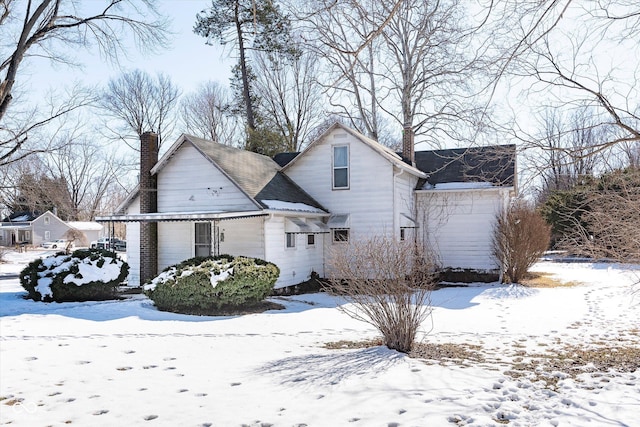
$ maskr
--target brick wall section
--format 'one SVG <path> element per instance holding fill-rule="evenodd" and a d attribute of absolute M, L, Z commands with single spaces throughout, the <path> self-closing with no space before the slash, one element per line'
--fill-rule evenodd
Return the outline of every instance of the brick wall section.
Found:
<path fill-rule="evenodd" d="M 151 132 L 145 132 L 141 137 L 140 162 L 140 213 L 153 213 L 157 212 L 157 188 L 156 177 L 151 175 L 151 170 L 158 160 L 158 135 Z M 142 222 L 140 225 L 140 277 L 141 285 L 158 274 L 157 252 L 157 222 Z"/>
<path fill-rule="evenodd" d="M 403 132 L 402 155 L 403 159 L 408 160 L 411 165 L 415 166 L 415 154 L 414 137 L 414 133 L 412 128 L 404 128 Z"/>

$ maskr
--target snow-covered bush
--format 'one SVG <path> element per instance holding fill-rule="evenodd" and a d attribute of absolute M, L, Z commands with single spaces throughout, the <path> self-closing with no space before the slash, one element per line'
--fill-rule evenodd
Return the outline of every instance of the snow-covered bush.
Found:
<path fill-rule="evenodd" d="M 41 259 L 37 259 L 28 264 L 20 274 L 20 283 L 28 293 L 28 297 L 36 301 L 58 302 L 98 300 L 112 299 L 116 296 L 117 286 L 125 280 L 129 270 L 128 264 L 117 257 L 115 253 L 103 250 L 77 250 L 70 255 L 63 252 Z"/>
<path fill-rule="evenodd" d="M 190 259 L 166 269 L 149 283 L 144 286 L 145 294 L 151 298 L 159 310 L 195 314 L 213 313 L 219 310 L 252 306 L 264 300 L 270 293 L 279 275 L 279 268 L 273 264 L 259 259 L 226 255 L 222 255 L 215 257 L 199 257 Z"/>

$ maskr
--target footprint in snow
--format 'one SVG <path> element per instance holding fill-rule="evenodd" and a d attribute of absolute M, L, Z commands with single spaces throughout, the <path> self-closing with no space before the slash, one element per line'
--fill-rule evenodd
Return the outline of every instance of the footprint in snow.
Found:
<path fill-rule="evenodd" d="M 29 356 L 31 357 L 27 357 L 23 360 L 30 361 L 34 361 L 38 359 L 38 358 L 34 356 Z"/>
<path fill-rule="evenodd" d="M 162 360 L 166 361 L 170 361 L 175 360 L 177 359 L 174 357 L 166 357 Z"/>
<path fill-rule="evenodd" d="M 126 371 L 131 370 L 134 368 L 127 366 L 123 367 L 121 367 L 115 368 L 119 371 Z"/>
<path fill-rule="evenodd" d="M 93 412 L 93 415 L 101 415 L 105 414 L 109 412 L 109 410 L 101 409 L 103 410 L 100 410 Z"/>
<path fill-rule="evenodd" d="M 90 364 L 91 362 L 92 361 L 81 360 L 79 361 L 77 361 L 76 364 L 81 365 Z"/>
<path fill-rule="evenodd" d="M 158 418 L 158 415 L 149 415 L 144 417 L 144 420 L 147 421 L 153 420 Z"/>
<path fill-rule="evenodd" d="M 239 382 L 234 382 L 230 384 L 232 387 L 238 386 L 242 384 Z"/>
<path fill-rule="evenodd" d="M 178 393 L 183 393 L 189 391 L 188 389 L 182 389 L 178 390 Z"/>
<path fill-rule="evenodd" d="M 133 350 L 127 350 L 123 352 L 126 354 L 132 354 L 136 352 Z"/>

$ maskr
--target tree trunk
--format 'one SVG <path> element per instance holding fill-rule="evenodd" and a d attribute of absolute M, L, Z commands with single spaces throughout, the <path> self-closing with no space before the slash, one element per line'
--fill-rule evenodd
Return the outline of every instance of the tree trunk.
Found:
<path fill-rule="evenodd" d="M 249 86 L 249 82 L 246 63 L 245 51 L 242 27 L 239 18 L 239 3 L 236 1 L 235 16 L 235 21 L 239 47 L 240 61 L 241 72 L 243 87 L 243 96 L 246 110 L 247 122 L 247 127 L 250 132 L 256 129 L 252 103 L 251 100 Z"/>

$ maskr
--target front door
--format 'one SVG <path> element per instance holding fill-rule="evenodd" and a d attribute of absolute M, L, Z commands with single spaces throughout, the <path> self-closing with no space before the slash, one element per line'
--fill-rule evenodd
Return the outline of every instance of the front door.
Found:
<path fill-rule="evenodd" d="M 212 255 L 212 238 L 211 225 L 210 221 L 205 223 L 195 223 L 195 256 L 199 256 L 206 257 Z"/>

